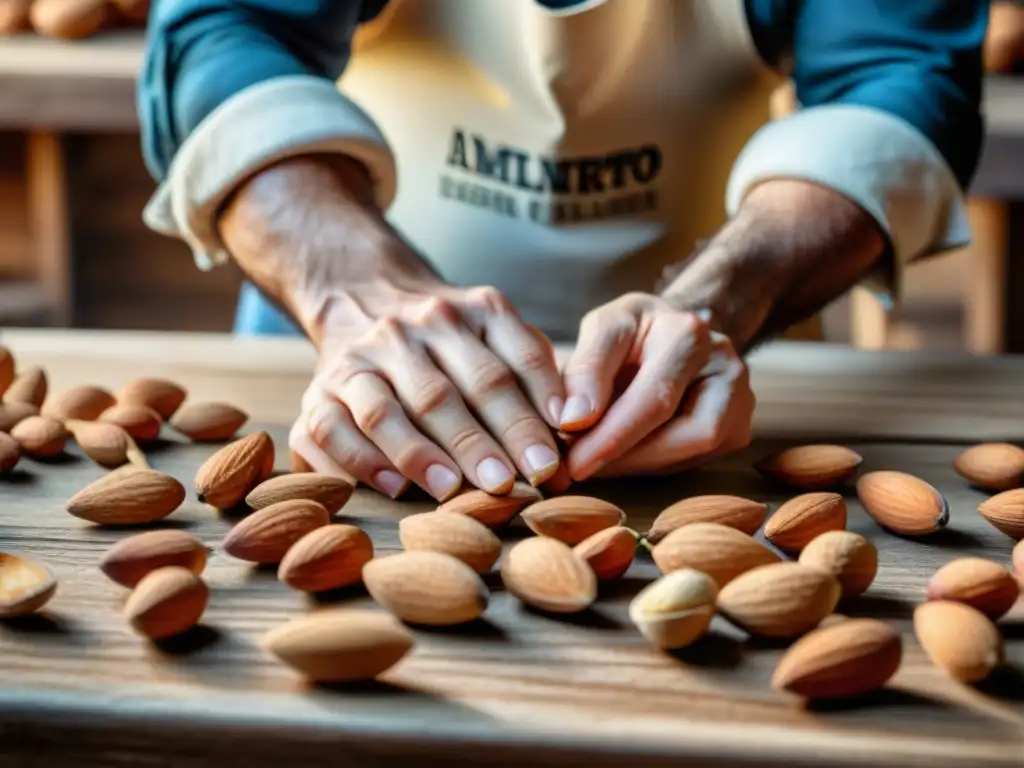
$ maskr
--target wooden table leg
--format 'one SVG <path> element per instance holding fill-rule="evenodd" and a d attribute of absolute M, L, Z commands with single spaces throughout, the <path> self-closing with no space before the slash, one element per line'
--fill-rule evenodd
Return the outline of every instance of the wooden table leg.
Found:
<path fill-rule="evenodd" d="M 27 136 L 27 177 L 29 213 L 35 253 L 37 276 L 50 302 L 51 323 L 58 326 L 68 326 L 73 318 L 69 224 L 63 142 L 60 134 L 49 132 L 33 132 Z"/>
<path fill-rule="evenodd" d="M 984 198 L 970 198 L 967 203 L 973 238 L 969 251 L 968 270 L 968 291 L 964 298 L 966 347 L 974 354 L 1000 354 L 1004 348 L 1004 328 L 1006 267 L 1008 240 L 1008 206 L 1004 201 Z"/>

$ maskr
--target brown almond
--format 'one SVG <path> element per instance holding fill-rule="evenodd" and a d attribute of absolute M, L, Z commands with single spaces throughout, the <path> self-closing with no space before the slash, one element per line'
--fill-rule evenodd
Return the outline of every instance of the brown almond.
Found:
<path fill-rule="evenodd" d="M 506 525 L 524 508 L 528 505 L 541 500 L 541 493 L 527 483 L 517 482 L 509 494 L 502 496 L 495 496 L 478 489 L 466 490 L 438 506 L 436 510 L 461 514 L 472 518 L 491 528 L 496 528 Z"/>
<path fill-rule="evenodd" d="M 6 403 L 26 403 L 41 409 L 48 392 L 48 381 L 44 369 L 38 366 L 32 366 L 20 373 L 4 393 L 3 398 Z"/>
<path fill-rule="evenodd" d="M 128 21 L 142 22 L 146 20 L 150 9 L 150 0 L 112 0 L 122 18 Z"/>
<path fill-rule="evenodd" d="M 158 414 L 163 421 L 169 420 L 183 403 L 187 395 L 186 390 L 177 384 L 166 379 L 154 378 L 138 378 L 126 384 L 117 397 L 119 404 L 143 405 L 151 409 Z"/>
<path fill-rule="evenodd" d="M 217 442 L 231 439 L 248 420 L 248 414 L 233 406 L 223 403 L 187 403 L 171 418 L 169 423 L 175 430 L 197 442 Z"/>
<path fill-rule="evenodd" d="M 51 458 L 61 455 L 65 449 L 68 433 L 63 423 L 58 420 L 45 416 L 31 416 L 22 420 L 11 430 L 10 434 L 19 444 L 24 454 L 34 458 Z"/>
<path fill-rule="evenodd" d="M 207 547 L 193 535 L 181 530 L 166 529 L 143 532 L 121 540 L 112 546 L 99 560 L 99 569 L 115 583 L 131 588 L 152 571 L 169 566 L 183 567 L 197 574 L 203 573 L 207 560 Z"/>
<path fill-rule="evenodd" d="M 827 628 L 820 628 L 812 631 L 794 643 L 783 656 L 776 667 L 772 680 L 773 687 L 810 698 L 821 699 L 843 698 L 861 695 L 882 687 L 898 670 L 902 657 L 902 645 L 900 633 L 885 622 L 873 619 L 859 618 L 845 620 Z"/>
<path fill-rule="evenodd" d="M 72 2 L 65 0 L 34 0 L 30 8 L 30 21 L 34 30 L 42 35 L 69 40 L 80 39 L 92 36 L 101 30 L 109 18 L 110 8 L 106 0 L 79 0 Z"/>
<path fill-rule="evenodd" d="M 283 501 L 295 499 L 306 499 L 316 501 L 323 505 L 331 515 L 336 514 L 348 501 L 354 490 L 353 484 L 344 478 L 312 472 L 287 474 L 265 480 L 250 492 L 244 500 L 251 509 L 259 509 Z"/>
<path fill-rule="evenodd" d="M 765 521 L 767 508 L 765 504 L 740 497 L 728 495 L 701 495 L 682 500 L 668 507 L 659 514 L 653 523 L 646 537 L 649 542 L 656 544 L 674 530 L 688 524 L 699 523 L 715 523 L 731 527 L 753 536 Z"/>
<path fill-rule="evenodd" d="M 13 355 L 8 348 L 0 345 L 0 397 L 4 394 L 15 378 L 15 360 Z"/>
<path fill-rule="evenodd" d="M 315 472 L 315 469 L 299 454 L 292 449 L 289 453 L 289 462 L 290 472 L 295 473 L 304 473 Z"/>
<path fill-rule="evenodd" d="M 954 470 L 972 484 L 983 489 L 993 491 L 1003 491 L 1020 486 L 1024 470 L 1024 449 L 1008 443 L 986 443 L 967 448 L 954 461 Z"/>
<path fill-rule="evenodd" d="M 43 414 L 63 421 L 70 419 L 86 421 L 94 421 L 106 410 L 115 404 L 115 398 L 111 393 L 100 387 L 85 385 L 81 385 L 65 391 L 53 397 L 47 399 L 42 410 Z"/>
<path fill-rule="evenodd" d="M 755 463 L 754 468 L 763 475 L 790 487 L 802 490 L 821 490 L 834 487 L 841 484 L 854 475 L 863 460 L 861 456 L 847 447 L 836 445 L 820 444 L 791 447 L 766 457 Z"/>
<path fill-rule="evenodd" d="M 514 545 L 508 552 L 501 566 L 502 581 L 509 592 L 528 605 L 553 613 L 575 613 L 587 609 L 595 599 L 597 592 L 597 580 L 594 570 L 567 545 L 557 539 L 537 536 L 526 539 Z"/>
<path fill-rule="evenodd" d="M 280 562 L 292 546 L 311 531 L 330 524 L 330 517 L 325 508 L 317 502 L 308 500 L 289 500 L 268 506 L 243 519 L 231 529 L 222 544 L 222 550 L 236 558 L 255 563 L 275 564 Z"/>
<path fill-rule="evenodd" d="M 493 532 L 481 523 L 465 515 L 442 511 L 433 511 L 406 516 L 399 523 L 399 537 L 402 545 L 406 551 L 430 551 L 444 553 L 463 561 L 477 572 L 483 574 L 490 571 L 501 552 L 501 542 Z"/>
<path fill-rule="evenodd" d="M 278 579 L 291 588 L 302 591 L 315 592 L 344 588 L 361 582 L 363 566 L 374 557 L 374 547 L 367 533 L 356 526 L 344 524 L 333 524 L 314 529 L 294 543 L 281 561 L 278 570 Z"/>
<path fill-rule="evenodd" d="M 173 477 L 155 470 L 132 467 L 115 471 L 95 481 L 81 490 L 69 499 L 66 505 L 67 511 L 74 516 L 100 525 L 135 525 L 149 523 L 165 518 L 181 505 L 186 495 L 184 486 Z"/>
<path fill-rule="evenodd" d="M 863 536 L 849 531 L 831 531 L 822 534 L 809 543 L 800 553 L 799 563 L 822 569 L 834 576 L 841 585 L 843 598 L 855 597 L 868 589 L 876 575 L 878 567 L 878 555 L 876 547 Z"/>
<path fill-rule="evenodd" d="M 230 509 L 241 503 L 250 491 L 266 479 L 273 470 L 274 454 L 273 441 L 266 431 L 260 430 L 224 446 L 207 459 L 196 474 L 195 487 L 198 499 L 218 509 Z"/>
<path fill-rule="evenodd" d="M 973 607 L 954 601 L 930 601 L 918 606 L 914 612 L 913 625 L 918 641 L 934 665 L 961 682 L 970 683 L 982 681 L 1004 661 L 1004 648 L 1002 635 L 989 618 Z"/>
<path fill-rule="evenodd" d="M 0 36 L 13 35 L 30 29 L 29 12 L 32 0 L 1 0 L 0 5 Z"/>
<path fill-rule="evenodd" d="M 115 424 L 87 421 L 67 420 L 65 425 L 78 444 L 83 453 L 101 466 L 112 469 L 119 467 L 129 462 L 141 467 L 148 466 L 145 457 L 125 430 Z"/>
<path fill-rule="evenodd" d="M 41 563 L 9 553 L 0 553 L 0 618 L 7 618 L 34 613 L 44 606 L 55 594 L 58 583 L 56 578 L 50 569 Z"/>
<path fill-rule="evenodd" d="M 937 570 L 928 583 L 926 592 L 928 600 L 947 600 L 959 602 L 972 606 L 995 621 L 1009 611 L 1019 597 L 1020 587 L 1013 575 L 1003 565 L 978 557 L 964 557 L 953 560 Z"/>
<path fill-rule="evenodd" d="M 178 566 L 167 566 L 150 572 L 139 581 L 125 603 L 124 614 L 134 630 L 140 635 L 153 639 L 160 639 L 180 634 L 197 625 L 207 605 L 208 589 L 204 581 L 190 569 Z"/>
<path fill-rule="evenodd" d="M 435 552 L 418 551 L 401 553 L 373 559 L 363 567 L 363 582 L 372 598 L 400 619 L 409 623 L 432 626 L 444 626 L 465 623 L 479 618 L 487 607 L 489 592 L 478 574 L 461 560 L 446 554 Z"/>
<path fill-rule="evenodd" d="M 776 638 L 794 638 L 812 629 L 835 609 L 841 594 L 840 585 L 834 577 L 824 571 L 794 562 L 779 562 L 758 567 L 741 574 L 722 588 L 718 598 L 718 610 L 732 622 L 751 634 Z"/>
<path fill-rule="evenodd" d="M 525 509 L 521 515 L 528 527 L 536 534 L 556 539 L 571 546 L 575 545 L 597 532 L 606 528 L 622 525 L 626 519 L 625 513 L 617 506 L 601 499 L 583 496 L 562 496 L 534 503 Z"/>
<path fill-rule="evenodd" d="M 947 501 L 937 489 L 913 475 L 896 471 L 875 471 L 863 475 L 856 484 L 857 495 L 866 512 L 882 527 L 895 533 L 907 536 L 920 536 L 935 532 L 949 523 L 949 507 Z"/>
<path fill-rule="evenodd" d="M 162 420 L 156 412 L 147 406 L 139 404 L 115 404 L 103 412 L 99 418 L 100 422 L 115 424 L 123 429 L 135 440 L 141 442 L 149 442 L 157 439 L 160 435 Z"/>
<path fill-rule="evenodd" d="M 999 531 L 1016 540 L 1024 539 L 1024 489 L 1012 489 L 992 496 L 977 508 L 983 518 Z"/>
<path fill-rule="evenodd" d="M 682 568 L 689 568 L 707 573 L 721 588 L 741 574 L 759 566 L 780 562 L 780 555 L 749 536 L 734 528 L 716 523 L 694 523 L 673 531 L 653 548 L 652 557 L 663 575 Z"/>
<path fill-rule="evenodd" d="M 15 468 L 21 457 L 21 449 L 19 443 L 12 437 L 6 433 L 0 431 L 0 476 L 8 474 Z"/>
<path fill-rule="evenodd" d="M 1018 542 L 1014 547 L 1012 551 L 1012 563 L 1014 572 L 1019 578 L 1024 578 L 1024 543 Z"/>
<path fill-rule="evenodd" d="M 793 552 L 799 552 L 818 536 L 825 532 L 845 529 L 847 517 L 847 508 L 845 500 L 838 494 L 830 492 L 813 492 L 798 496 L 781 505 L 767 522 L 764 534 L 766 539 L 781 549 Z"/>
<path fill-rule="evenodd" d="M 10 402 L 0 403 L 0 432 L 10 432 L 18 423 L 26 418 L 39 414 L 39 408 L 29 403 Z"/>
<path fill-rule="evenodd" d="M 615 526 L 597 532 L 573 547 L 575 554 L 589 564 L 593 570 L 599 582 L 607 582 L 620 578 L 628 570 L 634 559 L 637 543 L 637 535 L 635 531 L 622 526 Z"/>
<path fill-rule="evenodd" d="M 374 679 L 398 663 L 414 646 L 414 639 L 411 633 L 393 617 L 383 612 L 345 608 L 332 608 L 297 617 L 267 633 L 262 642 L 265 649 L 312 681 L 327 683 L 342 683 Z"/>

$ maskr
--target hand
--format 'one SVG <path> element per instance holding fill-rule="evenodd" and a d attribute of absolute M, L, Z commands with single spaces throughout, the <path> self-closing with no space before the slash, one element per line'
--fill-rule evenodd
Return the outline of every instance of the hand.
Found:
<path fill-rule="evenodd" d="M 561 428 L 567 432 L 587 430 L 571 447 L 567 461 L 572 479 L 581 480 L 597 475 L 653 474 L 671 472 L 748 445 L 755 398 L 750 388 L 747 368 L 726 336 L 711 331 L 706 320 L 694 313 L 676 310 L 658 296 L 629 293 L 589 313 L 582 322 L 579 341 L 563 372 L 567 397 Z"/>

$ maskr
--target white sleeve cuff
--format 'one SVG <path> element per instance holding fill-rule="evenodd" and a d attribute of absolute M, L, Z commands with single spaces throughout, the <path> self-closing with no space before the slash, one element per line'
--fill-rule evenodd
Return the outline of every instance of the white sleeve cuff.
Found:
<path fill-rule="evenodd" d="M 233 95 L 208 115 L 180 146 L 165 178 L 147 205 L 142 218 L 154 231 L 181 238 L 191 246 L 198 267 L 208 269 L 227 260 L 228 254 L 217 233 L 216 220 L 222 204 L 240 183 L 262 168 L 286 158 L 314 153 L 336 153 L 350 156 L 366 165 L 374 182 L 376 202 L 383 212 L 392 202 L 396 189 L 395 161 L 380 130 L 360 108 L 339 92 L 334 82 L 311 76 L 285 76 L 255 84 Z"/>
<path fill-rule="evenodd" d="M 905 121 L 881 110 L 854 105 L 829 105 L 799 110 L 790 116 L 767 124 L 752 137 L 734 164 L 728 184 L 726 205 L 729 216 L 734 216 L 749 191 L 762 182 L 779 178 L 803 179 L 829 187 L 858 204 L 878 222 L 892 245 L 894 276 L 882 270 L 866 279 L 865 286 L 883 294 L 880 298 L 888 299 L 895 291 L 902 268 L 917 259 L 967 245 L 971 238 L 963 194 L 953 172 L 930 140 Z M 896 286 L 889 283 L 890 276 L 898 280 Z"/>

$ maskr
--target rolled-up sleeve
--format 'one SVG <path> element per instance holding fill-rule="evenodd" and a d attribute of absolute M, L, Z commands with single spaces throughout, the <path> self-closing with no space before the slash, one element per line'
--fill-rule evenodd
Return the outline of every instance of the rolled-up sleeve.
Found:
<path fill-rule="evenodd" d="M 355 0 L 155 0 L 151 11 L 144 64 L 137 91 L 144 158 L 159 186 L 143 212 L 147 225 L 159 232 L 185 240 L 191 247 L 198 265 L 204 269 L 226 260 L 227 254 L 217 234 L 216 217 L 226 199 L 248 176 L 287 157 L 317 153 L 343 153 L 362 161 L 374 179 L 377 202 L 384 210 L 395 194 L 395 164 L 383 135 L 371 119 L 337 89 L 336 81 L 348 63 L 355 26 L 368 16 L 367 6 L 378 10 L 384 3 Z"/>
<path fill-rule="evenodd" d="M 751 138 L 733 167 L 726 202 L 731 216 L 754 185 L 773 178 L 801 178 L 830 187 L 857 203 L 876 220 L 889 239 L 893 269 L 872 277 L 872 287 L 893 291 L 891 278 L 899 276 L 900 268 L 913 260 L 969 243 L 970 237 L 963 197 L 979 160 L 983 134 L 981 50 L 987 26 L 988 3 L 983 0 L 873 0 L 867 3 L 826 0 L 745 0 L 749 28 L 762 60 L 793 78 L 800 109 L 790 116 L 767 124 Z"/>

